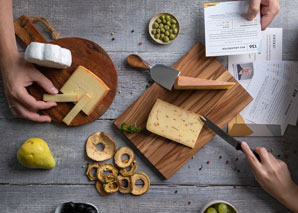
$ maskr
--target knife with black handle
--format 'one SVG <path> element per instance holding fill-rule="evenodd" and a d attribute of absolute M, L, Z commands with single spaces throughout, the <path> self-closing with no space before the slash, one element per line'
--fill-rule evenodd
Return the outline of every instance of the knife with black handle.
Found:
<path fill-rule="evenodd" d="M 204 116 L 200 116 L 200 118 L 204 124 L 218 135 L 223 139 L 229 143 L 231 145 L 237 150 L 241 150 L 243 152 L 242 148 L 241 147 L 241 142 L 237 140 L 233 137 L 229 135 L 215 124 L 206 117 Z M 260 157 L 255 151 L 251 149 L 251 150 L 259 161 L 261 161 Z"/>

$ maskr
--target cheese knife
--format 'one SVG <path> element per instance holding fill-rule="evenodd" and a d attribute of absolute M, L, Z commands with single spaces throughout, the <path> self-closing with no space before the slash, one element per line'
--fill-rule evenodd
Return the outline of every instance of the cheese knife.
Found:
<path fill-rule="evenodd" d="M 160 85 L 169 90 L 175 89 L 179 90 L 196 89 L 228 89 L 234 86 L 236 84 L 233 82 L 229 82 L 213 80 L 209 80 L 205 79 L 188 77 L 184 76 L 180 76 L 180 71 L 167 66 L 161 64 L 157 64 L 152 66 L 141 58 L 141 57 L 135 54 L 132 54 L 127 57 L 127 63 L 131 66 L 138 69 L 145 70 L 150 70 L 151 78 Z"/>
<path fill-rule="evenodd" d="M 237 150 L 241 150 L 243 152 L 242 148 L 241 147 L 241 142 L 237 140 L 233 137 L 229 135 L 215 124 L 206 117 L 201 115 L 200 118 L 203 123 L 214 132 L 231 145 Z M 251 150 L 259 161 L 261 161 L 260 158 L 260 157 L 255 151 L 251 149 Z"/>

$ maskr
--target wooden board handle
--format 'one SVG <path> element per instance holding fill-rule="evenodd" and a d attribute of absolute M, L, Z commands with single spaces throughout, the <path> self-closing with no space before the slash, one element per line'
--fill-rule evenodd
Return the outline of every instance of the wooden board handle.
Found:
<path fill-rule="evenodd" d="M 208 80 L 199 78 L 195 78 L 182 76 L 178 76 L 174 84 L 174 88 L 178 90 L 200 89 L 228 89 L 234 86 L 236 84 L 233 82 L 228 82 L 213 80 Z"/>
<path fill-rule="evenodd" d="M 30 21 L 27 16 L 23 15 L 22 15 L 14 22 L 14 26 L 16 35 L 27 45 L 34 41 L 36 42 L 40 42 L 47 43 L 46 39 L 44 38 L 36 28 Z"/>
<path fill-rule="evenodd" d="M 148 63 L 145 61 L 139 56 L 135 54 L 132 54 L 127 57 L 127 63 L 132 67 L 143 70 L 148 70 L 150 67 L 149 63 Z"/>

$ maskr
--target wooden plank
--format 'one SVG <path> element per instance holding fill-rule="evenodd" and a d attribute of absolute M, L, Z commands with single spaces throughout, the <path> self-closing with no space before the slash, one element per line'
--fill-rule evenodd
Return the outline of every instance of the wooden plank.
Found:
<path fill-rule="evenodd" d="M 188 212 L 200 212 L 200 209 L 209 201 L 221 199 L 230 202 L 242 213 L 250 213 L 255 210 L 264 213 L 281 212 L 286 213 L 291 211 L 288 210 L 268 195 L 263 193 L 259 187 L 239 187 L 235 188 L 231 186 L 225 187 L 216 186 L 212 187 L 194 187 L 190 186 L 178 187 L 151 186 L 150 190 L 143 196 L 137 197 L 130 195 L 117 193 L 106 197 L 101 197 L 97 192 L 94 185 L 41 185 L 37 186 L 7 185 L 0 185 L 0 195 L 1 197 L 0 208 L 2 212 L 42 213 L 54 212 L 56 206 L 63 202 L 67 202 L 71 201 L 78 202 L 89 202 L 97 206 L 100 212 L 109 212 L 114 213 L 127 212 L 134 213 L 141 212 L 145 213 L 154 212 L 160 212 L 164 213 L 171 212 L 183 213 Z"/>
<path fill-rule="evenodd" d="M 206 144 L 207 144 L 215 134 L 205 127 L 203 128 L 193 149 L 172 142 L 166 139 L 145 131 L 146 121 L 151 109 L 157 98 L 196 113 L 206 115 L 221 128 L 225 125 L 249 103 L 252 99 L 242 86 L 238 82 L 230 90 L 210 90 L 168 91 L 155 83 L 141 96 L 122 114 L 115 120 L 115 124 L 119 129 L 123 122 L 130 124 L 137 123 L 139 127 L 145 130 L 137 134 L 124 134 L 132 143 L 166 179 L 170 178 L 182 165 Z M 205 57 L 205 48 L 198 42 L 194 47 L 181 58 L 173 67 L 180 71 L 182 76 L 195 77 L 206 79 L 224 81 L 230 81 L 234 82 L 235 80 L 215 58 L 211 57 Z"/>
<path fill-rule="evenodd" d="M 28 121 L 23 121 L 19 119 L 0 119 L 0 133 L 1 137 L 0 150 L 6 150 L 0 153 L 0 184 L 6 183 L 11 184 L 86 184 L 90 183 L 84 174 L 86 169 L 86 164 L 92 161 L 87 158 L 85 154 L 85 144 L 87 137 L 98 131 L 102 131 L 108 134 L 115 140 L 117 147 L 131 145 L 122 134 L 122 133 L 113 126 L 112 121 L 96 121 L 84 126 L 69 128 L 65 126 L 50 124 L 41 124 Z M 136 158 L 139 165 L 138 171 L 143 171 L 148 174 L 153 184 L 174 185 L 245 185 L 258 186 L 256 182 L 243 153 L 235 151 L 232 147 L 217 136 L 209 143 L 180 169 L 172 178 L 166 181 L 161 180 L 148 163 L 136 152 Z M 270 150 L 272 149 L 275 156 L 280 155 L 280 159 L 284 160 L 289 166 L 291 173 L 294 178 L 298 179 L 297 147 L 295 142 L 298 140 L 298 127 L 289 127 L 284 137 L 256 137 L 240 138 L 240 140 L 245 140 L 253 147 L 264 146 Z M 54 157 L 58 165 L 53 169 L 48 171 L 27 169 L 18 164 L 16 154 L 19 147 L 30 137 L 39 137 L 44 139 L 48 143 Z M 225 164 L 228 159 L 229 164 Z M 210 164 L 205 163 L 210 160 Z"/>

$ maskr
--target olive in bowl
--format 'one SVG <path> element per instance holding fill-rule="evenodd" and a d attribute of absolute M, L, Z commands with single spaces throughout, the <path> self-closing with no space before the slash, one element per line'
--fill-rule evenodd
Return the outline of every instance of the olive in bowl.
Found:
<path fill-rule="evenodd" d="M 99 213 L 99 212 L 96 206 L 90 203 L 82 203 L 66 202 L 61 204 L 56 208 L 55 213 Z"/>
<path fill-rule="evenodd" d="M 149 33 L 152 39 L 156 42 L 160 44 L 168 44 L 173 42 L 177 37 L 179 33 L 180 27 L 178 20 L 175 16 L 169 13 L 158 13 L 152 17 L 149 23 Z"/>
<path fill-rule="evenodd" d="M 238 212 L 234 206 L 230 203 L 226 201 L 220 200 L 216 200 L 208 203 L 202 208 L 201 213 L 238 213 Z"/>

